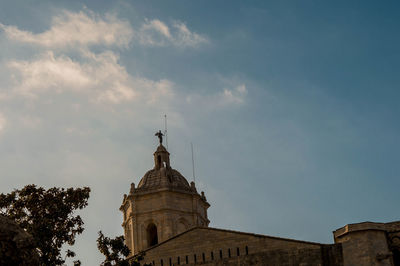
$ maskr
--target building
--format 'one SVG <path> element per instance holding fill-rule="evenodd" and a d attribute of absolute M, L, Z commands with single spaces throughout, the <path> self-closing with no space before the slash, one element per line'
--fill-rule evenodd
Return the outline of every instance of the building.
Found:
<path fill-rule="evenodd" d="M 143 263 L 162 266 L 183 265 L 273 265 L 363 266 L 369 265 L 400 266 L 400 221 L 389 223 L 379 223 L 367 222 L 347 225 L 333 232 L 334 238 L 334 244 L 324 244 L 213 228 L 208 227 L 209 223 L 206 210 L 210 207 L 203 192 L 198 193 L 194 182 L 189 183 L 179 172 L 170 166 L 169 153 L 162 144 L 162 135 L 159 131 L 160 144 L 154 154 L 154 168 L 148 171 L 140 181 L 137 187 L 132 183 L 129 194 L 124 196 L 120 209 L 123 213 L 123 225 L 126 244 L 131 249 L 131 259 L 140 252 L 144 253 Z"/>

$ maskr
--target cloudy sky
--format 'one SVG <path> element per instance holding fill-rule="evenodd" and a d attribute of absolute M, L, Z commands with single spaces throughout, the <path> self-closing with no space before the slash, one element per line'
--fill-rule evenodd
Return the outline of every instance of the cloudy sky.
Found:
<path fill-rule="evenodd" d="M 102 258 L 96 247 L 97 230 L 113 237 L 122 234 L 122 216 L 118 209 L 124 193 L 128 193 L 131 181 L 137 183 L 146 171 L 154 166 L 152 156 L 157 144 L 156 131 L 164 128 L 164 113 L 168 116 L 168 141 L 172 165 L 191 181 L 192 173 L 190 142 L 194 144 L 196 181 L 199 190 L 204 190 L 211 205 L 209 210 L 210 226 L 325 243 L 332 243 L 332 231 L 348 223 L 371 221 L 385 222 L 399 219 L 400 188 L 400 142 L 399 103 L 400 65 L 399 5 L 393 0 L 380 4 L 376 1 L 336 1 L 332 3 L 317 1 L 229 1 L 102 1 L 0 1 L 0 192 L 5 193 L 31 183 L 46 187 L 90 186 L 92 190 L 89 206 L 82 212 L 86 230 L 78 238 L 74 249 L 84 265 L 98 265 Z"/>

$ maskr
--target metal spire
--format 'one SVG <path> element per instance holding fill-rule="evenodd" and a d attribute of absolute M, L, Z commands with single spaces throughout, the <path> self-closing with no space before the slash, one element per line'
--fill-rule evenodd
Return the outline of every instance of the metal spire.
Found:
<path fill-rule="evenodd" d="M 165 121 L 165 128 L 164 132 L 166 143 L 166 148 L 168 151 L 168 142 L 167 127 L 167 116 L 165 113 L 164 117 Z"/>

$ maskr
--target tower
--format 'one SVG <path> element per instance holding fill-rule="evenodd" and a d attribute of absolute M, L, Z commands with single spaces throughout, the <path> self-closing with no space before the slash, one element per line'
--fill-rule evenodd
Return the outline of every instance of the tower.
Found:
<path fill-rule="evenodd" d="M 146 172 L 140 181 L 137 187 L 132 182 L 129 194 L 124 196 L 120 209 L 123 213 L 123 225 L 126 244 L 131 251 L 131 254 L 136 254 L 140 251 L 157 244 L 189 229 L 193 227 L 202 226 L 207 227 L 209 223 L 207 216 L 207 210 L 210 206 L 205 197 L 203 191 L 201 195 L 197 192 L 194 181 L 190 183 L 176 170 L 170 167 L 170 162 L 169 153 L 162 144 L 162 132 L 155 133 L 161 142 L 154 153 L 154 168 Z"/>

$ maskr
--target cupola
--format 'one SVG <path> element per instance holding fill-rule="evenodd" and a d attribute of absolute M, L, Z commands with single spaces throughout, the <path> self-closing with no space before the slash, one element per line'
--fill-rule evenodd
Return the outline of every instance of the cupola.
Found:
<path fill-rule="evenodd" d="M 154 154 L 154 159 L 155 165 L 154 169 L 157 170 L 162 169 L 160 168 L 165 168 L 169 169 L 170 167 L 169 153 L 164 146 L 160 143 L 155 153 Z"/>

